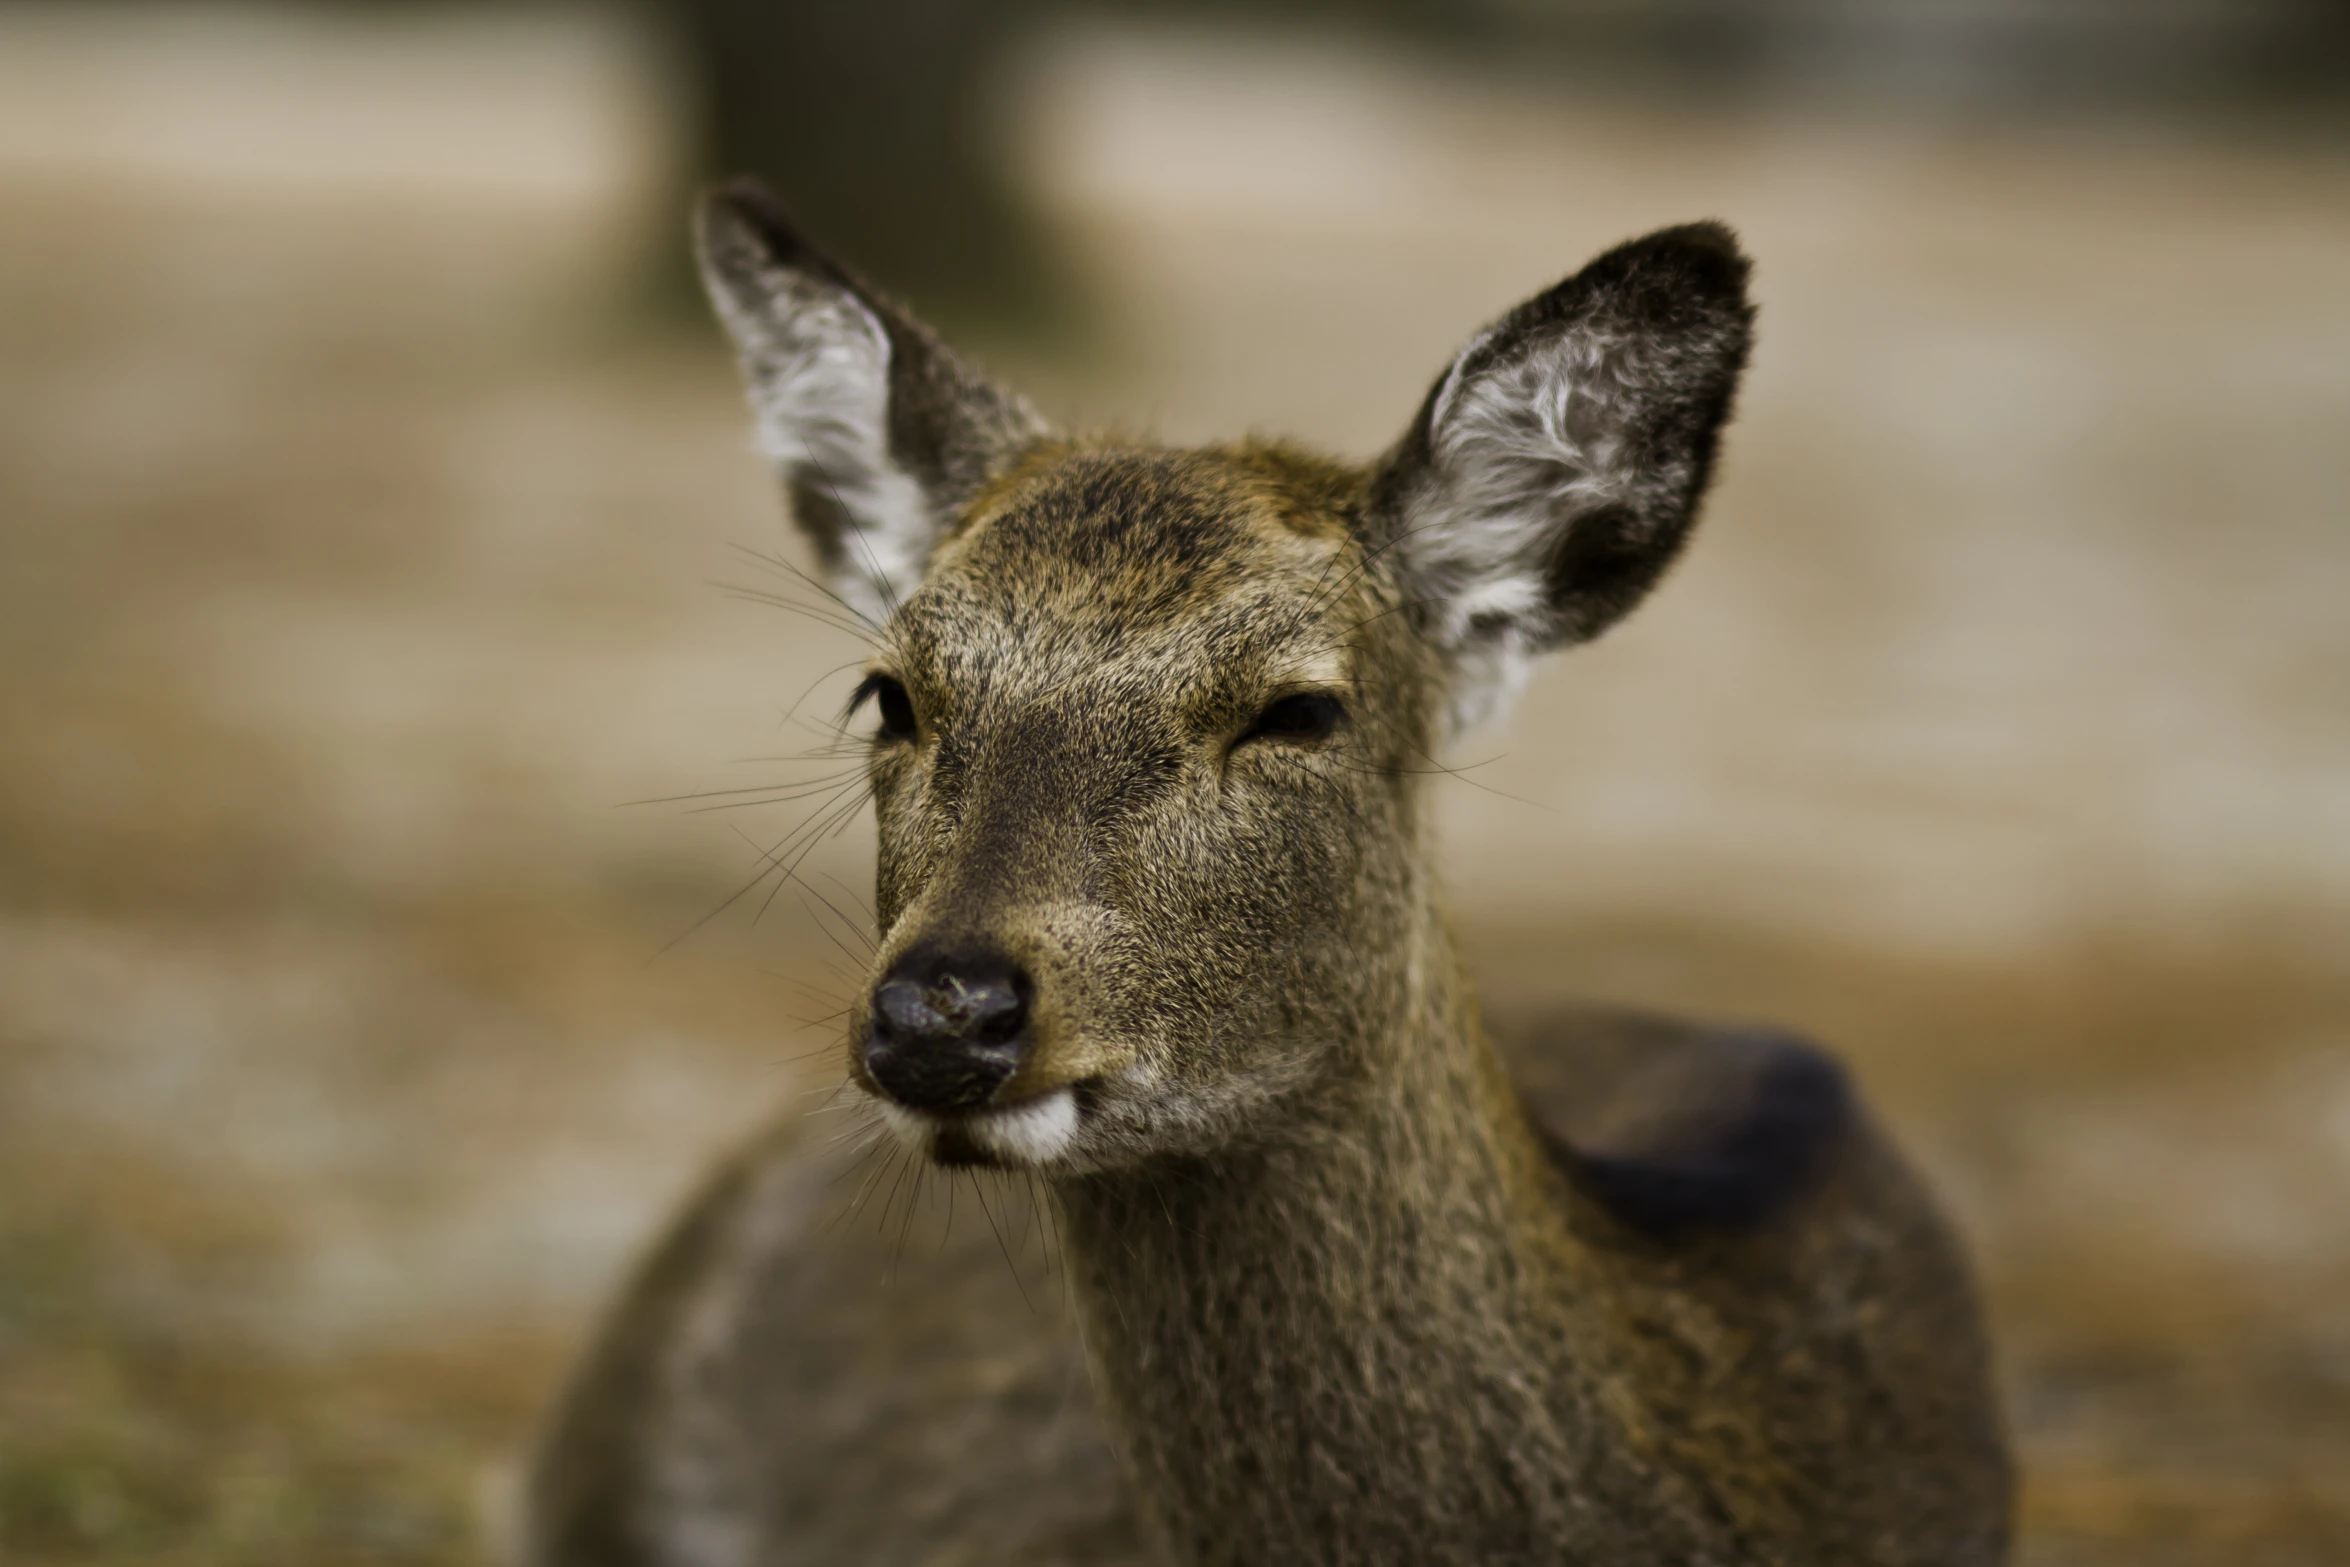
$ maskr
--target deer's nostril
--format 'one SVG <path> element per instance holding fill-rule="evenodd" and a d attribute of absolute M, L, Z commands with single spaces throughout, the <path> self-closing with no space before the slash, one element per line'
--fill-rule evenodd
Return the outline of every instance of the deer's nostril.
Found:
<path fill-rule="evenodd" d="M 1014 985 L 1002 982 L 986 982 L 958 993 L 950 1005 L 964 1021 L 973 1039 L 985 1044 L 1000 1044 L 1008 1041 L 1025 1027 L 1027 1010 Z"/>
<path fill-rule="evenodd" d="M 1010 959 L 994 952 L 947 953 L 924 946 L 902 956 L 874 992 L 871 1029 L 862 1049 L 867 1072 L 887 1095 L 912 1108 L 935 1110 L 969 1109 L 984 1103 L 1011 1075 L 1026 1052 L 1029 981 Z"/>
<path fill-rule="evenodd" d="M 923 987 L 911 981 L 896 980 L 884 983 L 875 992 L 876 1028 L 907 1038 L 942 1035 L 948 1031 L 947 1020 L 930 1005 Z"/>

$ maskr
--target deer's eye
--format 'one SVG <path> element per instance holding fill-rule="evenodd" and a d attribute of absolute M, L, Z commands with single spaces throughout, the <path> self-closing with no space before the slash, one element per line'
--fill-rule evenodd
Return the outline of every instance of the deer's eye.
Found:
<path fill-rule="evenodd" d="M 1346 710 L 1338 698 L 1318 691 L 1289 694 L 1268 704 L 1240 738 L 1240 743 L 1262 740 L 1310 742 L 1326 739 L 1346 720 Z"/>
<path fill-rule="evenodd" d="M 916 715 L 909 695 L 902 683 L 887 674 L 875 673 L 867 676 L 856 689 L 849 706 L 851 716 L 869 699 L 874 702 L 879 718 L 878 737 L 887 740 L 910 740 L 916 737 L 918 730 Z"/>

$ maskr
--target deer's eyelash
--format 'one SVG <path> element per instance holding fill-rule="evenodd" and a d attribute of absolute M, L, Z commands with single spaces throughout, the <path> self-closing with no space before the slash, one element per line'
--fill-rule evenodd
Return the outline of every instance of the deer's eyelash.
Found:
<path fill-rule="evenodd" d="M 1317 691 L 1288 693 L 1268 703 L 1235 741 L 1236 746 L 1260 740 L 1288 741 L 1295 743 L 1315 743 L 1329 738 L 1348 721 L 1345 703 L 1334 694 Z"/>
<path fill-rule="evenodd" d="M 867 675 L 853 692 L 843 720 L 854 716 L 869 700 L 875 705 L 879 719 L 878 736 L 885 739 L 902 740 L 915 738 L 919 732 L 919 722 L 910 695 L 902 682 L 887 673 L 875 672 Z"/>

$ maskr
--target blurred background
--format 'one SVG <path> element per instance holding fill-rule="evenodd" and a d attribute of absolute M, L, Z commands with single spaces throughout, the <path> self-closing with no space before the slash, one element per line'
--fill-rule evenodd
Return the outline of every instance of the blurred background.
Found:
<path fill-rule="evenodd" d="M 1762 344 L 1701 542 L 1664 592 L 1618 634 L 1545 670 L 1512 719 L 1464 742 L 1441 801 L 1464 928 L 1488 994 L 1505 1009 L 1564 993 L 1805 1026 L 1844 1052 L 1956 1207 L 1982 1259 L 2024 1460 L 2026 1564 L 2337 1564 L 2350 1559 L 2350 519 L 2350 20 L 2317 0 L 1292 0 L 1289 4 L 899 0 L 606 4 L 0 2 L 0 1559 L 12 1563 L 483 1563 L 528 1428 L 625 1265 L 716 1149 L 824 1087 L 847 964 L 799 895 L 730 898 L 811 804 L 639 800 L 792 784 L 851 682 L 849 639 L 728 591 L 777 585 L 742 549 L 796 551 L 682 262 L 686 194 L 712 170 L 761 170 L 842 250 L 1066 419 L 1184 439 L 1274 429 L 1363 456 L 1386 444 L 1469 331 L 1617 239 L 1702 215 L 1737 224 L 1759 262 Z M 817 888 L 867 883 L 869 822 L 859 816 L 805 867 Z"/>

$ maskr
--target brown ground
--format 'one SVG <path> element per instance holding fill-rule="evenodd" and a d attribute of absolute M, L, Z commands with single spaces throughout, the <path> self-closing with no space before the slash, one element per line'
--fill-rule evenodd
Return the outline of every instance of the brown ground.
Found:
<path fill-rule="evenodd" d="M 635 245 L 658 109 L 607 34 L 438 24 L 409 36 L 237 31 L 199 16 L 168 49 L 57 12 L 0 14 L 0 603 L 0 1561 L 307 1564 L 477 1561 L 516 1444 L 615 1273 L 712 1148 L 820 1083 L 837 955 L 791 897 L 686 931 L 802 808 L 706 814 L 617 802 L 794 774 L 737 756 L 795 752 L 841 693 L 853 646 L 705 587 L 760 580 L 727 546 L 780 537 L 723 365 L 705 340 L 609 323 Z M 1706 539 L 1658 603 L 1615 639 L 1548 673 L 1445 799 L 1465 927 L 1498 1002 L 1575 992 L 1806 1025 L 1845 1051 L 1961 1211 L 1984 1259 L 2028 1469 L 2026 1560 L 2037 1565 L 2350 1561 L 2350 542 L 2336 500 L 2350 480 L 2350 153 L 2282 135 L 2087 128 L 1990 131 L 1585 103 L 1340 52 L 1093 37 L 1042 54 L 1020 93 L 1025 156 L 1098 289 L 1083 360 L 1019 356 L 1056 408 L 1187 436 L 1257 424 L 1367 451 L 1476 321 L 1640 226 L 1714 212 L 1740 223 L 1762 264 L 1765 345 Z M 818 862 L 853 885 L 867 853 L 852 830 Z"/>

